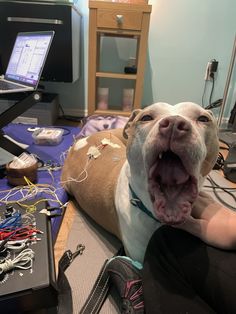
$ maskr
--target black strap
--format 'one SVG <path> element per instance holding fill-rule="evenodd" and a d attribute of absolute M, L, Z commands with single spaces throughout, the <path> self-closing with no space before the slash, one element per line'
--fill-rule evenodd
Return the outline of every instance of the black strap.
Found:
<path fill-rule="evenodd" d="M 109 290 L 110 284 L 109 275 L 107 271 L 106 272 L 106 267 L 109 261 L 108 258 L 104 263 L 100 272 L 92 289 L 84 305 L 79 313 L 82 314 L 98 314 L 107 296 Z"/>
<path fill-rule="evenodd" d="M 70 250 L 65 251 L 61 258 L 60 258 L 58 266 L 59 268 L 57 283 L 58 291 L 58 310 L 57 314 L 73 314 L 73 309 L 72 294 L 70 285 L 65 273 L 66 270 L 72 262 L 76 256 L 82 254 L 83 251 L 85 247 L 83 245 L 79 244 L 76 250 L 73 254 Z"/>
<path fill-rule="evenodd" d="M 106 259 L 102 267 L 94 285 L 85 303 L 79 313 L 80 314 L 95 314 L 99 313 L 100 310 L 106 299 L 108 295 L 109 289 L 111 285 L 109 273 L 106 270 L 108 264 L 110 260 Z M 125 256 L 125 251 L 123 245 L 117 252 L 114 256 Z"/>

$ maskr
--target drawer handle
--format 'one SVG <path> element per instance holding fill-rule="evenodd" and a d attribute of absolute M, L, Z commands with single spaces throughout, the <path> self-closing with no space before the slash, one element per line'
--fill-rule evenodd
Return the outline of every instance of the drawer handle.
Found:
<path fill-rule="evenodd" d="M 20 17 L 7 17 L 7 21 L 10 22 L 16 22 L 31 23 L 35 23 L 52 24 L 59 24 L 59 25 L 63 24 L 63 22 L 62 20 L 52 19 L 35 18 Z"/>
<path fill-rule="evenodd" d="M 123 23 L 123 15 L 116 15 L 116 20 L 118 25 L 124 24 Z"/>

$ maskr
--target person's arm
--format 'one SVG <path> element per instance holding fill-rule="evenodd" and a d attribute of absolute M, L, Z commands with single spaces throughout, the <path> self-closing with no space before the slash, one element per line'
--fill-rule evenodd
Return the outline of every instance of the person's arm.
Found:
<path fill-rule="evenodd" d="M 202 239 L 206 243 L 219 248 L 226 249 L 236 249 L 236 212 L 227 208 L 213 200 L 207 193 L 201 192 L 198 198 L 193 207 L 192 214 L 184 223 L 176 227 L 184 230 Z"/>

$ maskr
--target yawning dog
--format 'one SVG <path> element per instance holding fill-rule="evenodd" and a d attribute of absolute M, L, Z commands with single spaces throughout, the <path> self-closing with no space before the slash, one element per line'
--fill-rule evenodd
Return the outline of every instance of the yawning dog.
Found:
<path fill-rule="evenodd" d="M 124 245 L 127 253 L 134 259 L 142 262 L 147 244 L 153 232 L 162 224 L 177 225 L 183 223 L 191 212 L 193 206 L 197 204 L 199 194 L 206 176 L 214 166 L 219 151 L 216 122 L 211 112 L 194 103 L 184 102 L 173 106 L 166 103 L 157 103 L 143 109 L 133 111 L 123 131 L 117 129 L 97 133 L 75 143 L 71 149 L 65 162 L 62 173 L 62 182 L 66 190 L 74 196 L 80 205 L 95 221 L 120 238 Z"/>

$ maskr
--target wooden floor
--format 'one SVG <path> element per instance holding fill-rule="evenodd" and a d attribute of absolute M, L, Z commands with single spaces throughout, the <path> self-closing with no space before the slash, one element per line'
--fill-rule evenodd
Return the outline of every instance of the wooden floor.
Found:
<path fill-rule="evenodd" d="M 70 230 L 72 226 L 75 214 L 75 211 L 76 209 L 72 202 L 69 202 L 66 209 L 61 226 L 59 232 L 57 236 L 56 242 L 54 246 L 54 252 L 56 271 L 58 270 L 58 263 L 60 258 L 64 252 L 66 248 L 66 245 Z"/>
<path fill-rule="evenodd" d="M 63 219 L 59 232 L 57 236 L 56 242 L 54 246 L 54 250 L 55 262 L 56 272 L 58 269 L 58 263 L 60 258 L 64 252 L 66 248 L 66 245 L 68 237 L 74 218 L 76 209 L 72 202 L 69 202 L 69 203 L 66 209 Z M 78 121 L 73 121 L 61 118 L 57 120 L 56 125 L 63 126 L 71 126 L 80 127 L 82 126 L 82 122 Z"/>

